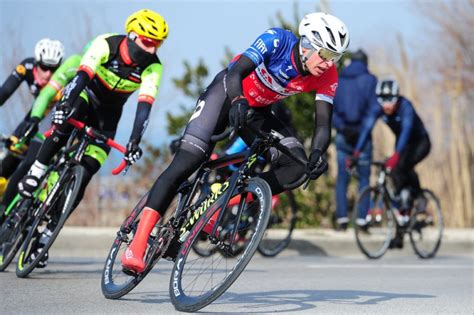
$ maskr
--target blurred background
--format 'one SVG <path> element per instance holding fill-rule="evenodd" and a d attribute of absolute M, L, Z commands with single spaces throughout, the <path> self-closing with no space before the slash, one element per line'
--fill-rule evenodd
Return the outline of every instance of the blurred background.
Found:
<path fill-rule="evenodd" d="M 34 46 L 39 39 L 46 37 L 63 41 L 67 55 L 81 52 L 84 45 L 96 36 L 105 33 L 124 33 L 124 22 L 130 14 L 140 9 L 149 8 L 162 14 L 171 28 L 168 38 L 158 52 L 165 69 L 159 93 L 153 108 L 151 122 L 145 135 L 146 147 L 144 158 L 124 176 L 110 176 L 110 170 L 120 162 L 120 155 L 112 153 L 107 163 L 88 188 L 85 198 L 68 224 L 99 226 L 118 226 L 142 194 L 146 192 L 169 161 L 168 143 L 178 137 L 199 94 L 233 55 L 241 53 L 267 28 L 277 26 L 295 30 L 302 15 L 319 10 L 334 14 L 346 23 L 351 36 L 350 50 L 364 49 L 368 54 L 370 71 L 378 76 L 391 74 L 401 82 L 401 93 L 411 100 L 430 133 L 433 146 L 430 155 L 418 167 L 422 186 L 432 189 L 440 197 L 447 227 L 473 227 L 474 173 L 474 35 L 474 3 L 469 0 L 439 1 L 280 1 L 271 0 L 251 1 L 112 1 L 0 0 L 0 38 L 4 41 L 0 53 L 0 82 L 4 81 L 17 64 L 25 58 L 33 56 Z M 329 148 L 330 171 L 304 191 L 295 191 L 301 210 L 300 227 L 332 227 L 335 208 L 334 192 L 336 169 L 334 145 Z M 31 106 L 33 100 L 25 84 L 0 109 L 0 133 L 10 133 Z M 289 97 L 285 102 L 292 110 L 295 123 L 301 136 L 307 141 L 312 135 L 313 108 L 311 95 Z M 394 136 L 382 122 L 378 122 L 374 132 L 374 159 L 383 159 L 393 153 Z M 116 140 L 125 144 L 131 131 L 137 99 L 136 93 L 127 102 Z M 352 202 L 357 192 L 353 183 L 349 191 Z"/>

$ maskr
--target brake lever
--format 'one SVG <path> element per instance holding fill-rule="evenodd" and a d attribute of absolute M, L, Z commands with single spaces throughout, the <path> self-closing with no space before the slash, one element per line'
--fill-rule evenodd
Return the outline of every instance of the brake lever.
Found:
<path fill-rule="evenodd" d="M 308 178 L 305 182 L 303 186 L 303 190 L 306 190 L 309 185 L 309 184 L 311 180 L 309 177 Z"/>

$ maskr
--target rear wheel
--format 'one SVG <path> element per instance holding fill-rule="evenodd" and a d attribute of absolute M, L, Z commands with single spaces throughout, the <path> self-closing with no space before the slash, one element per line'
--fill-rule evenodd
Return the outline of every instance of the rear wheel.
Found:
<path fill-rule="evenodd" d="M 269 222 L 263 238 L 258 247 L 258 251 L 264 256 L 269 257 L 273 257 L 277 255 L 287 247 L 291 240 L 291 236 L 297 220 L 297 205 L 293 193 L 290 191 L 286 191 L 277 196 L 272 196 L 272 212 L 270 216 Z"/>
<path fill-rule="evenodd" d="M 217 229 L 218 234 L 216 238 L 208 238 L 207 247 L 211 250 L 216 247 L 226 252 L 226 255 L 214 255 L 207 257 L 198 256 L 191 249 L 195 242 L 202 240 L 202 230 L 213 216 L 222 209 L 223 196 L 219 199 L 208 209 L 202 215 L 190 230 L 179 251 L 172 273 L 170 281 L 170 292 L 171 300 L 176 309 L 180 311 L 194 312 L 210 304 L 225 292 L 243 271 L 257 249 L 268 223 L 271 209 L 271 191 L 267 183 L 259 178 L 253 178 L 243 187 L 234 191 L 232 197 L 239 195 L 249 201 L 252 194 L 253 202 L 240 202 L 243 207 L 240 218 L 234 215 L 224 215 Z M 240 253 L 236 254 L 234 249 L 239 248 Z M 234 239 L 232 238 L 234 229 L 236 231 Z"/>
<path fill-rule="evenodd" d="M 18 277 L 23 278 L 29 275 L 44 258 L 50 248 L 59 234 L 71 212 L 76 205 L 76 200 L 80 191 L 82 182 L 84 175 L 84 170 L 83 166 L 77 165 L 67 171 L 63 178 L 58 180 L 52 190 L 57 195 L 52 197 L 50 205 L 46 208 L 41 211 L 39 216 L 36 217 L 31 230 L 24 241 L 17 265 L 16 273 Z M 50 232 L 50 236 L 44 244 L 40 244 L 40 239 L 47 228 Z M 42 208 L 47 206 L 43 203 Z M 46 201 L 51 197 L 48 195 Z M 42 250 L 38 251 L 39 247 Z"/>
<path fill-rule="evenodd" d="M 368 258 L 375 259 L 380 258 L 387 250 L 395 234 L 396 228 L 396 224 L 393 213 L 389 208 L 388 202 L 384 197 L 383 192 L 374 187 L 367 186 L 363 189 L 354 205 L 354 227 L 357 244 L 360 249 Z"/>
<path fill-rule="evenodd" d="M 408 231 L 409 231 L 410 239 L 415 253 L 421 258 L 430 258 L 434 257 L 440 246 L 444 227 L 444 223 L 441 209 L 439 201 L 435 195 L 430 190 L 423 190 L 422 195 L 415 200 L 413 209 L 412 209 Z"/>

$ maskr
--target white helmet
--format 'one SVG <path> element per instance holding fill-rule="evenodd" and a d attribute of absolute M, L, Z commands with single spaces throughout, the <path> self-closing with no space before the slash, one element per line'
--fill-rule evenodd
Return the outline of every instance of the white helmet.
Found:
<path fill-rule="evenodd" d="M 312 47 L 318 51 L 323 48 L 324 53 L 326 53 L 328 58 L 333 59 L 337 61 L 347 49 L 350 42 L 349 33 L 345 24 L 341 20 L 334 16 L 329 14 L 319 12 L 305 15 L 299 25 L 299 35 L 301 36 L 300 45 L 300 53 L 301 51 L 301 46 L 308 48 Z"/>
<path fill-rule="evenodd" d="M 56 40 L 52 40 L 48 38 L 44 38 L 39 41 L 38 42 L 35 47 L 35 58 L 36 62 L 40 63 L 47 66 L 59 66 L 61 62 L 64 55 L 64 47 L 61 42 Z"/>

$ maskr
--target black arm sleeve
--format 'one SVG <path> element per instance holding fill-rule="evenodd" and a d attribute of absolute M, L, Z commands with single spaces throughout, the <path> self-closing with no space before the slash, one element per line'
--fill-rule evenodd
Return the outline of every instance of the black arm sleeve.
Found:
<path fill-rule="evenodd" d="M 152 105 L 150 103 L 144 102 L 143 101 L 138 103 L 133 129 L 130 138 L 130 140 L 137 140 L 139 143 L 145 130 L 148 124 L 148 120 Z"/>
<path fill-rule="evenodd" d="M 65 88 L 64 91 L 64 95 L 62 99 L 62 101 L 66 101 L 70 103 L 71 104 L 73 104 L 79 96 L 82 91 L 90 81 L 91 80 L 88 75 L 85 71 L 79 70 L 71 81 Z"/>
<path fill-rule="evenodd" d="M 331 123 L 332 117 L 333 105 L 325 101 L 317 100 L 315 103 L 315 127 L 313 136 L 312 141 L 312 150 L 318 149 L 324 153 L 327 149 L 330 143 L 331 129 Z"/>
<path fill-rule="evenodd" d="M 21 83 L 23 81 L 13 74 L 11 74 L 0 88 L 0 106 L 2 106 L 5 102 L 13 93 L 18 87 Z"/>
<path fill-rule="evenodd" d="M 252 60 L 247 57 L 242 55 L 238 59 L 227 73 L 224 79 L 224 83 L 227 96 L 232 101 L 234 98 L 243 94 L 242 80 L 250 74 L 256 67 Z"/>

